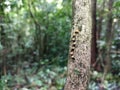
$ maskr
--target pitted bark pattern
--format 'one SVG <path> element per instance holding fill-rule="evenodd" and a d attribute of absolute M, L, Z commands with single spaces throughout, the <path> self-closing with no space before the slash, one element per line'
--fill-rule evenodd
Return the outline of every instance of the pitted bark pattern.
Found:
<path fill-rule="evenodd" d="M 70 56 L 69 54 L 68 69 L 68 74 L 66 84 L 64 89 L 67 90 L 86 90 L 87 88 L 87 86 L 89 78 L 90 65 L 91 53 L 91 0 L 73 0 L 73 26 L 71 34 L 70 51 L 69 50 Z M 78 31 L 79 31 L 76 35 L 75 33 L 76 29 Z M 74 38 L 75 36 L 75 40 L 73 43 Z M 72 49 L 74 46 L 74 50 Z"/>

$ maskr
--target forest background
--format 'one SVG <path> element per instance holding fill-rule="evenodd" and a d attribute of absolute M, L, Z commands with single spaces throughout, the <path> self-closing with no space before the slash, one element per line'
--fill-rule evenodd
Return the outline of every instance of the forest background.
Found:
<path fill-rule="evenodd" d="M 72 0 L 0 0 L 0 79 L 0 90 L 13 90 L 17 89 L 24 90 L 53 90 L 61 90 L 65 83 L 67 69 L 67 65 L 69 46 L 70 36 L 72 24 L 71 25 L 72 19 Z M 97 44 L 94 46 L 96 52 L 92 52 L 92 54 L 96 55 L 91 64 L 91 78 L 89 86 L 89 90 L 97 90 L 102 87 L 101 81 L 101 77 L 104 77 L 104 81 L 103 84 L 105 89 L 110 90 L 115 90 L 113 89 L 119 90 L 120 88 L 120 30 L 120 0 L 115 0 L 109 8 L 109 0 L 97 0 L 96 5 L 96 10 L 95 15 L 96 23 L 95 25 L 96 29 L 94 33 L 95 38 L 94 42 Z M 107 64 L 109 68 L 106 75 L 105 72 Z"/>

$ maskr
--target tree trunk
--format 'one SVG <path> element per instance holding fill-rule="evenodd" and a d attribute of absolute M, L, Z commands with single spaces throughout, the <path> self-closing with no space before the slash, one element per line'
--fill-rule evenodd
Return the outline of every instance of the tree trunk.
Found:
<path fill-rule="evenodd" d="M 93 66 L 94 66 L 94 69 L 98 71 L 103 71 L 103 60 L 102 56 L 103 54 L 103 50 L 100 49 L 100 47 L 97 47 L 97 55 L 98 53 L 96 61 Z M 100 14 L 99 17 L 99 19 L 97 21 L 97 28 L 96 37 L 97 41 L 101 40 L 101 33 L 103 29 L 102 27 L 103 21 L 104 17 L 103 19 L 103 14 Z M 97 12 L 102 13 L 103 13 L 105 8 L 105 4 L 106 2 L 107 1 L 103 0 L 102 4 L 100 8 L 98 8 L 99 11 Z"/>
<path fill-rule="evenodd" d="M 38 61 L 43 58 L 44 54 L 45 46 L 44 48 L 45 44 L 44 42 L 45 38 L 45 31 L 44 33 L 42 29 L 41 31 L 41 25 L 38 21 L 37 19 L 36 21 L 34 14 L 32 12 L 31 7 L 32 9 L 31 4 L 33 2 L 29 2 L 28 7 L 29 5 L 29 10 L 31 18 L 32 18 L 35 25 L 35 37 L 34 35 L 35 42 L 35 46 L 34 44 L 36 51 L 36 56 L 35 60 Z M 36 11 L 36 10 L 35 9 L 35 11 Z"/>
<path fill-rule="evenodd" d="M 101 36 L 100 33 L 101 35 L 102 29 L 102 24 L 103 18 L 103 14 L 100 14 L 99 17 L 99 19 L 97 21 L 97 31 L 96 36 L 97 34 L 97 40 L 100 40 Z M 101 7 L 96 10 L 99 10 L 99 14 L 100 13 L 103 13 L 105 8 L 105 4 L 106 0 L 103 0 Z"/>
<path fill-rule="evenodd" d="M 96 45 L 97 47 L 96 40 L 96 22 L 97 24 L 96 19 L 96 0 L 93 0 L 92 3 L 92 41 L 91 50 L 92 48 L 91 53 L 92 53 L 91 58 L 91 62 L 93 69 L 94 67 L 95 69 L 94 64 L 96 61 L 97 49 Z"/>
<path fill-rule="evenodd" d="M 91 36 L 92 30 L 92 23 L 91 16 L 92 18 L 91 9 L 91 0 L 73 0 L 73 23 L 71 35 L 70 48 L 69 52 L 68 69 L 67 78 L 64 90 L 85 90 L 87 89 L 87 85 L 89 81 L 90 72 L 90 68 L 91 52 L 91 40 L 92 34 Z"/>
<path fill-rule="evenodd" d="M 109 0 L 108 5 L 108 11 L 109 9 L 108 16 L 107 26 L 106 33 L 106 54 L 105 61 L 104 72 L 103 81 L 104 79 L 104 78 L 109 71 L 110 71 L 111 65 L 110 55 L 110 51 L 112 43 L 113 32 L 112 25 L 113 20 L 112 15 L 112 7 L 114 0 Z"/>
<path fill-rule="evenodd" d="M 5 1 L 0 1 L 1 5 L 0 8 L 0 13 L 1 11 L 0 16 L 0 40 L 1 44 L 4 48 L 3 47 L 4 51 L 6 47 L 7 49 L 6 43 L 7 39 L 6 41 L 6 35 L 5 30 L 3 25 L 4 21 L 4 10 L 2 2 L 3 4 L 4 2 Z M 0 65 L 1 70 L 2 70 L 0 74 L 3 75 L 1 74 L 6 75 L 7 73 L 6 65 L 7 67 L 6 62 L 6 57 L 7 56 L 3 55 L 4 56 L 0 55 L 0 58 L 3 58 L 1 60 L 3 61 L 0 63 L 1 67 Z"/>

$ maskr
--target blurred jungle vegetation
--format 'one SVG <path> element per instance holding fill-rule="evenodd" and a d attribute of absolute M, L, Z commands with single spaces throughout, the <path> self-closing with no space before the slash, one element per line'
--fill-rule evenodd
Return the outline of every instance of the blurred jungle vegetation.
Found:
<path fill-rule="evenodd" d="M 67 69 L 67 65 L 69 46 L 70 36 L 72 24 L 72 0 L 0 0 L 0 90 L 60 90 L 64 87 L 66 77 Z M 106 30 L 109 17 L 108 16 L 109 12 L 107 4 L 109 0 L 97 0 L 96 20 L 97 28 L 96 33 L 97 41 L 96 39 L 97 45 L 96 44 L 97 52 L 96 63 L 91 62 L 91 66 L 93 66 L 92 71 L 91 78 L 89 86 L 89 90 L 98 90 L 100 81 L 99 78 L 103 77 L 104 71 L 104 66 L 106 63 L 104 58 L 108 55 L 110 62 L 110 71 L 106 74 L 105 78 L 104 83 L 105 90 L 120 90 L 120 0 L 114 0 L 111 13 L 112 21 L 112 27 L 111 34 L 107 35 L 105 34 L 111 32 L 108 30 Z M 109 47 L 110 53 L 106 54 L 106 51 Z M 109 39 L 108 37 L 113 37 Z M 106 36 L 108 39 L 106 40 Z"/>

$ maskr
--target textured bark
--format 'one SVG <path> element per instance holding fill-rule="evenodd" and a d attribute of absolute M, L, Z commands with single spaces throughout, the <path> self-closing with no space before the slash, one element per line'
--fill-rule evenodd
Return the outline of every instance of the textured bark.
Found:
<path fill-rule="evenodd" d="M 67 78 L 64 90 L 85 90 L 87 89 L 87 85 L 89 81 L 90 66 L 91 56 L 91 35 L 92 23 L 91 16 L 92 18 L 91 9 L 91 0 L 73 0 L 73 23 L 71 35 L 70 47 L 69 56 L 68 65 L 68 69 Z M 74 45 L 74 49 L 73 47 Z"/>

